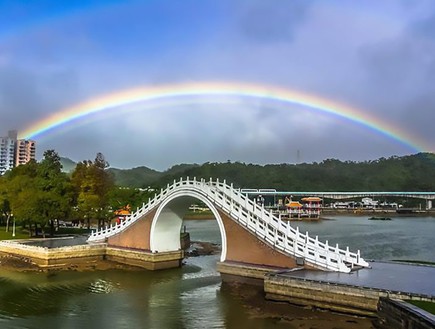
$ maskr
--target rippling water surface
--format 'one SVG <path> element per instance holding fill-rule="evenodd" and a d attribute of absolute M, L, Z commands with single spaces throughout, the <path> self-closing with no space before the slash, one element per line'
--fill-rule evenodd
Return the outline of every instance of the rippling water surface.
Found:
<path fill-rule="evenodd" d="M 308 310 L 264 301 L 261 294 L 255 293 L 249 287 L 238 291 L 221 283 L 216 267 L 219 255 L 188 258 L 182 268 L 155 272 L 145 271 L 128 271 L 114 270 L 89 272 L 25 273 L 8 272 L 0 270 L 0 328 L 168 328 L 371 328 L 370 320 Z M 386 259 L 416 259 L 434 261 L 435 242 L 432 235 L 435 230 L 435 218 L 396 218 L 388 222 L 368 221 L 366 217 L 339 217 L 317 223 L 291 223 L 295 226 L 299 225 L 302 231 L 308 230 L 323 240 L 327 239 L 332 243 L 348 244 L 353 249 L 361 249 L 365 258 Z M 217 243 L 221 241 L 216 221 L 186 221 L 186 225 L 192 239 Z"/>
<path fill-rule="evenodd" d="M 299 226 L 301 232 L 308 231 L 313 237 L 317 234 L 322 241 L 328 240 L 329 244 L 334 245 L 338 242 L 340 247 L 349 246 L 351 251 L 360 249 L 363 257 L 368 259 L 383 260 L 418 260 L 435 262 L 435 240 L 433 237 L 435 230 L 435 217 L 392 217 L 392 221 L 370 220 L 366 216 L 357 217 L 337 216 L 330 219 L 317 222 L 292 222 L 292 226 Z"/>

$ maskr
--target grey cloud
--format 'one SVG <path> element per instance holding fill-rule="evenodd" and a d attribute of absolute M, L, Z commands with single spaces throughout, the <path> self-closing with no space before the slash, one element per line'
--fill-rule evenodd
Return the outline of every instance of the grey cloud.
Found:
<path fill-rule="evenodd" d="M 264 1 L 260 0 L 254 1 L 244 1 L 240 15 L 240 27 L 246 37 L 263 42 L 291 42 L 294 36 L 296 30 L 304 20 L 307 14 L 312 1 L 301 0 L 285 1 Z"/>
<path fill-rule="evenodd" d="M 413 33 L 421 35 L 433 40 L 435 35 L 435 7 L 432 2 L 432 8 L 428 10 L 429 15 L 424 19 L 415 21 L 409 26 L 409 30 Z"/>
<path fill-rule="evenodd" d="M 70 101 L 74 102 L 78 93 L 78 82 L 76 78 L 75 73 L 64 68 L 57 69 L 46 72 L 39 72 L 35 73 L 30 70 L 11 65 L 6 67 L 0 68 L 0 131 L 12 129 L 22 130 L 26 128 L 28 124 L 43 119 L 48 113 L 61 108 Z"/>
<path fill-rule="evenodd" d="M 424 62 L 421 51 L 412 39 L 404 39 L 400 40 L 385 40 L 384 42 L 373 45 L 366 46 L 361 52 L 361 56 L 363 64 L 366 69 L 366 73 L 370 81 L 381 87 L 380 91 L 389 92 L 392 94 L 401 95 L 414 92 L 422 86 L 427 78 L 426 73 L 427 66 Z"/>
<path fill-rule="evenodd" d="M 403 120 L 407 122 L 408 130 L 416 132 L 426 140 L 432 141 L 430 151 L 435 152 L 435 132 L 433 128 L 435 120 L 435 89 L 433 92 L 429 92 L 425 94 L 420 95 L 412 99 L 404 104 L 404 108 L 405 110 L 402 116 Z"/>
<path fill-rule="evenodd" d="M 380 109 L 389 114 L 391 120 L 401 124 L 404 129 L 411 131 L 416 131 L 418 135 L 428 140 L 435 138 L 435 132 L 432 127 L 435 116 L 435 48 L 435 21 L 434 16 L 429 19 L 415 22 L 409 25 L 402 34 L 375 44 L 368 45 L 360 50 L 361 61 L 366 73 L 366 83 L 362 85 L 372 96 Z"/>
<path fill-rule="evenodd" d="M 36 112 L 42 112 L 43 108 L 43 103 L 38 94 L 37 87 L 37 83 L 35 76 L 26 71 L 13 67 L 8 67 L 4 68 L 0 68 L 0 115 L 1 113 L 0 127 L 1 131 L 12 129 L 18 129 L 23 122 L 27 123 L 33 121 L 33 114 Z"/>

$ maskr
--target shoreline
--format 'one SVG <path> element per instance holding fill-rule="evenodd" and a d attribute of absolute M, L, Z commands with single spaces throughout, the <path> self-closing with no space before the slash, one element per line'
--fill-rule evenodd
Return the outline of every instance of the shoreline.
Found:
<path fill-rule="evenodd" d="M 344 209 L 341 210 L 337 209 L 323 209 L 319 219 L 304 218 L 300 219 L 290 219 L 290 221 L 311 221 L 328 220 L 327 216 L 343 216 L 358 217 L 382 215 L 387 215 L 390 217 L 435 217 L 435 209 L 427 211 L 416 212 L 412 213 L 398 213 L 394 210 L 365 210 L 361 211 Z M 183 220 L 213 220 L 215 219 L 212 214 L 190 214 L 183 217 Z"/>
<path fill-rule="evenodd" d="M 337 210 L 323 209 L 321 215 L 338 216 L 347 215 L 345 216 L 360 217 L 378 215 L 388 215 L 394 217 L 435 217 L 435 210 L 417 212 L 409 213 L 398 213 L 394 210 L 366 210 L 362 211 L 356 210 Z"/>

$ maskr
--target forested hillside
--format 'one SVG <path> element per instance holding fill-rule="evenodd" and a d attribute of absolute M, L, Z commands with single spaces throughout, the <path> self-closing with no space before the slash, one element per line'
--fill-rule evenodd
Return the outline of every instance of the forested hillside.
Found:
<path fill-rule="evenodd" d="M 162 173 L 146 167 L 142 166 L 131 169 L 123 169 L 111 168 L 107 170 L 114 176 L 116 184 L 121 186 L 132 187 L 145 187 L 157 181 L 162 175 Z"/>
<path fill-rule="evenodd" d="M 150 169 L 143 167 L 127 170 L 114 170 L 115 182 L 119 185 L 126 186 L 145 187 L 150 185 L 163 186 L 175 179 L 186 176 L 207 178 L 212 177 L 226 180 L 233 183 L 236 187 L 247 188 L 274 188 L 278 190 L 307 191 L 435 191 L 435 154 L 429 153 L 419 153 L 419 154 L 401 157 L 382 158 L 374 161 L 357 162 L 328 159 L 319 163 L 291 165 L 293 164 L 263 165 L 246 164 L 238 162 L 212 163 L 206 163 L 202 165 L 179 165 L 161 173 L 154 171 L 150 174 Z"/>
<path fill-rule="evenodd" d="M 182 177 L 186 171 L 192 168 L 200 166 L 196 164 L 179 164 L 181 165 L 176 165 L 165 171 L 161 172 L 143 166 L 130 169 L 121 169 L 113 168 L 107 169 L 113 176 L 117 185 L 121 186 L 130 187 L 140 187 L 159 186 L 163 177 Z"/>

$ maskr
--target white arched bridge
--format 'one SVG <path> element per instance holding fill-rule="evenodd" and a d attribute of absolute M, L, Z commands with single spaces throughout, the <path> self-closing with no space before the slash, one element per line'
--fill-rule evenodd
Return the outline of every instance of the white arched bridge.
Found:
<path fill-rule="evenodd" d="M 218 180 L 191 179 L 187 178 L 176 181 L 169 185 L 153 198 L 121 222 L 93 232 L 87 242 L 105 242 L 110 246 L 132 250 L 143 250 L 153 254 L 162 254 L 180 251 L 181 246 L 180 241 L 180 232 L 184 215 L 195 199 L 201 201 L 209 207 L 218 223 L 222 240 L 221 262 L 234 262 L 258 265 L 288 268 L 301 266 L 328 271 L 349 272 L 355 268 L 370 266 L 360 255 L 360 251 L 351 252 L 348 247 L 342 250 L 338 245 L 330 246 L 327 241 L 321 242 L 317 237 L 313 237 L 294 228 L 251 200 L 232 186 Z"/>

